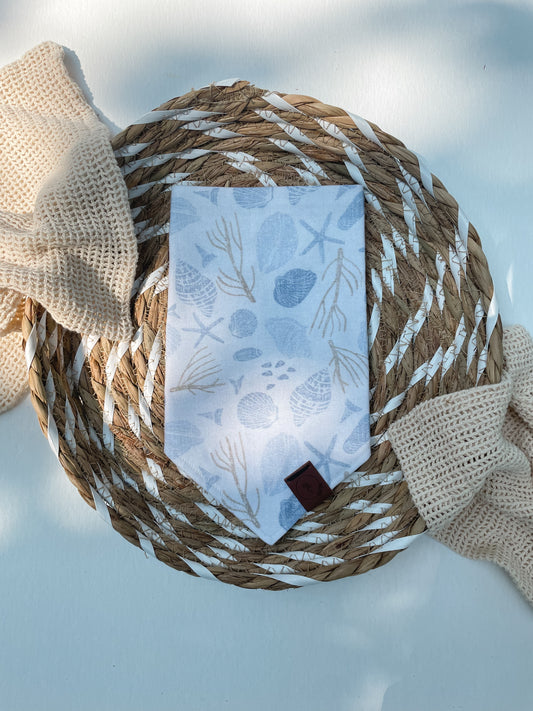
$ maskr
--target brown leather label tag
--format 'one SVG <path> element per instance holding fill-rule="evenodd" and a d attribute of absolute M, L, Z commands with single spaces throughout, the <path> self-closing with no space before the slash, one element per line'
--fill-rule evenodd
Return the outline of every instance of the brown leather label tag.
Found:
<path fill-rule="evenodd" d="M 308 461 L 284 479 L 284 480 L 298 500 L 307 511 L 311 511 L 329 496 L 332 494 L 332 490 L 310 461 Z"/>

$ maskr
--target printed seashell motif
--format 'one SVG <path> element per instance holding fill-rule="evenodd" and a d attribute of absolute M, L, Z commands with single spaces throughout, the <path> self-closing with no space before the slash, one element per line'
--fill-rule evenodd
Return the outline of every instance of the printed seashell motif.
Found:
<path fill-rule="evenodd" d="M 314 186 L 292 186 L 288 188 L 289 196 L 289 204 L 293 205 L 297 204 L 303 198 L 314 192 L 318 188 Z"/>
<path fill-rule="evenodd" d="M 361 418 L 343 444 L 343 450 L 347 453 L 352 454 L 356 453 L 359 449 L 369 441 L 369 418 L 367 416 Z"/>
<path fill-rule="evenodd" d="M 176 198 L 172 201 L 171 208 L 171 217 L 172 227 L 180 231 L 187 227 L 190 224 L 196 222 L 200 219 L 195 208 L 191 202 L 183 198 Z"/>
<path fill-rule="evenodd" d="M 327 409 L 331 400 L 331 379 L 327 369 L 322 369 L 309 377 L 304 383 L 297 387 L 291 394 L 289 402 L 295 425 L 300 427 L 311 416 L 319 414 Z"/>
<path fill-rule="evenodd" d="M 181 260 L 177 260 L 174 271 L 175 285 L 175 290 L 178 298 L 183 302 L 189 305 L 196 306 L 204 316 L 211 316 L 217 295 L 217 290 L 215 284 L 208 278 L 191 265 Z"/>
<path fill-rule="evenodd" d="M 304 463 L 305 460 L 302 455 L 300 445 L 297 439 L 293 436 L 285 433 L 281 433 L 268 441 L 265 446 L 261 461 L 261 476 L 263 483 L 264 492 L 269 495 L 279 494 L 287 490 L 287 486 L 284 479 Z"/>
<path fill-rule="evenodd" d="M 254 313 L 248 309 L 239 309 L 233 313 L 230 318 L 229 329 L 232 335 L 237 338 L 242 338 L 253 335 L 257 327 L 257 319 Z"/>
<path fill-rule="evenodd" d="M 241 207 L 247 209 L 255 209 L 265 207 L 273 198 L 273 191 L 271 187 L 255 188 L 245 188 L 233 188 L 233 195 L 236 203 Z"/>
<path fill-rule="evenodd" d="M 339 229 L 346 230 L 351 228 L 363 217 L 364 207 L 363 199 L 362 195 L 359 194 L 354 197 L 338 220 L 337 225 Z"/>
<path fill-rule="evenodd" d="M 262 351 L 260 349 L 252 347 L 248 347 L 239 350 L 233 354 L 233 359 L 240 362 L 251 360 L 258 358 L 262 355 Z"/>
<path fill-rule="evenodd" d="M 191 422 L 184 420 L 176 420 L 165 423 L 165 452 L 170 456 L 181 456 L 194 446 L 203 443 L 203 438 L 199 429 Z"/>
<path fill-rule="evenodd" d="M 265 429 L 271 426 L 278 418 L 278 409 L 271 397 L 267 394 L 262 392 L 252 392 L 242 398 L 237 405 L 237 416 L 242 425 L 251 429 Z"/>
<path fill-rule="evenodd" d="M 275 278 L 274 298 L 277 303 L 286 308 L 292 308 L 298 305 L 306 298 L 316 282 L 317 276 L 312 270 L 305 270 L 297 268 L 290 270 L 283 275 Z"/>
<path fill-rule="evenodd" d="M 283 500 L 280 505 L 279 521 L 281 528 L 290 529 L 300 518 L 307 513 L 301 503 L 293 495 L 288 498 Z"/>
<path fill-rule="evenodd" d="M 296 252 L 298 244 L 297 232 L 292 217 L 285 213 L 277 212 L 265 219 L 257 233 L 257 260 L 259 268 L 265 274 L 277 269 L 290 260 Z"/>
<path fill-rule="evenodd" d="M 307 329 L 296 320 L 289 317 L 283 318 L 269 318 L 265 323 L 266 329 L 273 339 L 279 352 L 288 357 L 311 357 L 311 345 L 307 337 Z"/>

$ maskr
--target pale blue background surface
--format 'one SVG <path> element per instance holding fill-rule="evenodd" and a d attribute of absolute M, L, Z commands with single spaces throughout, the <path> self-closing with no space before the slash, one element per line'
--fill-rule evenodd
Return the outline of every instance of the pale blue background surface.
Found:
<path fill-rule="evenodd" d="M 194 711 L 290 709 L 294 711 L 410 710 L 529 711 L 533 706 L 531 675 L 533 612 L 504 573 L 491 564 L 464 560 L 425 536 L 381 569 L 353 579 L 281 593 L 250 592 L 180 574 L 150 559 L 118 536 L 83 502 L 62 473 L 40 431 L 28 400 L 0 420 L 0 709 L 8 711 L 117 710 Z M 124 126 L 162 101 L 213 80 L 240 75 L 266 88 L 305 93 L 351 110 L 380 125 L 422 155 L 479 230 L 493 272 L 505 323 L 521 322 L 533 332 L 531 301 L 533 151 L 529 138 L 533 108 L 533 2 L 380 0 L 236 2 L 108 2 L 0 0 L 0 64 L 6 64 L 43 39 L 54 39 L 76 51 L 96 104 L 116 126 Z"/>

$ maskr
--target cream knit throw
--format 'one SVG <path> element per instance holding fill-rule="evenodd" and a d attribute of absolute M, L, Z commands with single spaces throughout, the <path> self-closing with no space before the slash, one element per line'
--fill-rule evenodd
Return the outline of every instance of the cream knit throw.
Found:
<path fill-rule="evenodd" d="M 19 327 L 23 296 L 30 296 L 44 306 L 58 322 L 67 328 L 81 333 L 102 335 L 112 339 L 128 338 L 131 328 L 129 304 L 137 257 L 136 243 L 126 188 L 112 151 L 108 130 L 99 120 L 66 70 L 62 48 L 50 41 L 31 50 L 21 60 L 0 69 L 0 412 L 13 405 L 24 392 L 25 381 Z"/>
<path fill-rule="evenodd" d="M 421 404 L 389 428 L 390 440 L 399 459 L 412 496 L 433 537 L 464 556 L 494 561 L 506 570 L 529 601 L 533 603 L 533 342 L 524 327 L 516 326 L 504 331 L 504 371 L 501 383 L 442 396 Z"/>

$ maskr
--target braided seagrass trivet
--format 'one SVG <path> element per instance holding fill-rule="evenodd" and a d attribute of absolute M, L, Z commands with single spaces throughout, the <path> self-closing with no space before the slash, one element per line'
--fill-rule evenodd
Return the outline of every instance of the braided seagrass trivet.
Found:
<path fill-rule="evenodd" d="M 308 97 L 265 92 L 241 80 L 213 85 L 169 101 L 119 134 L 112 142 L 127 185 L 141 253 L 132 307 L 135 334 L 131 343 L 83 338 L 61 328 L 35 302 L 28 301 L 23 325 L 33 400 L 41 425 L 61 463 L 87 503 L 99 510 L 126 539 L 177 569 L 249 588 L 279 589 L 358 574 L 386 563 L 426 528 L 414 506 L 387 437 L 387 426 L 422 401 L 444 393 L 500 381 L 502 332 L 493 297 L 492 281 L 477 233 L 440 182 L 400 142 L 360 118 Z M 231 513 L 211 501 L 167 459 L 163 450 L 165 353 L 170 187 L 174 183 L 220 186 L 362 184 L 366 199 L 366 256 L 370 366 L 372 455 L 362 468 L 272 547 L 257 539 Z"/>

